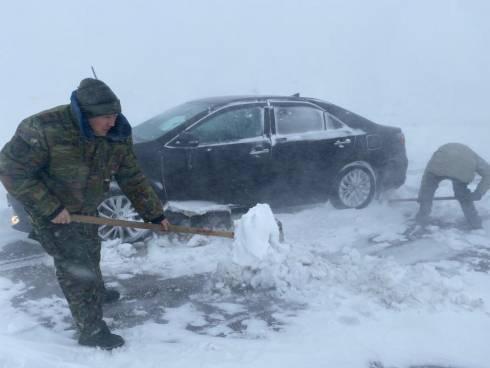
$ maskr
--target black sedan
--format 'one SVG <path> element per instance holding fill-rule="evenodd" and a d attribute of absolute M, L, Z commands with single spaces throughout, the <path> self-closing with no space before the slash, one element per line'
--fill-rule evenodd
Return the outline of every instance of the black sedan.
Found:
<path fill-rule="evenodd" d="M 133 128 L 134 149 L 142 168 L 163 200 L 207 200 L 246 208 L 260 202 L 265 202 L 277 207 L 329 200 L 337 208 L 364 208 L 380 191 L 401 186 L 406 178 L 407 163 L 404 136 L 400 128 L 380 125 L 329 102 L 294 95 L 290 96 L 232 96 L 205 98 L 184 103 L 146 121 Z M 130 219 L 137 217 L 128 201 L 119 191 L 117 185 L 113 185 L 109 197 L 99 208 L 101 215 L 112 217 L 117 213 Z"/>
<path fill-rule="evenodd" d="M 398 187 L 405 182 L 407 161 L 404 139 L 401 129 L 379 125 L 335 105 L 315 99 L 296 96 L 233 96 L 200 99 L 182 104 L 135 127 L 133 132 L 136 152 L 143 168 L 163 198 L 172 200 L 201 199 L 247 206 L 264 201 L 275 206 L 330 200 L 336 208 L 361 208 L 367 206 L 378 191 Z"/>

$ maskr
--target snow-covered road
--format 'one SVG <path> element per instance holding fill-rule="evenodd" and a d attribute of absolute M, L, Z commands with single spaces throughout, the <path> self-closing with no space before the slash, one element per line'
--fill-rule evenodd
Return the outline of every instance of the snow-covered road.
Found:
<path fill-rule="evenodd" d="M 281 255 L 266 259 L 252 275 L 241 272 L 229 273 L 233 243 L 224 239 L 203 239 L 188 243 L 159 238 L 146 243 L 134 244 L 104 243 L 102 269 L 109 284 L 122 290 L 123 300 L 106 308 L 106 321 L 127 339 L 127 346 L 112 353 L 91 350 L 77 346 L 68 309 L 56 283 L 51 262 L 38 245 L 4 226 L 2 232 L 11 238 L 1 246 L 0 279 L 0 366 L 73 367 L 154 367 L 163 365 L 171 367 L 309 366 L 362 367 L 414 367 L 418 366 L 463 367 L 484 367 L 489 357 L 487 346 L 490 328 L 489 306 L 490 298 L 488 267 L 490 255 L 489 220 L 484 221 L 485 230 L 467 232 L 451 226 L 442 228 L 434 227 L 422 239 L 393 246 L 389 244 L 401 238 L 407 220 L 417 208 L 412 204 L 394 205 L 375 203 L 367 209 L 339 211 L 325 204 L 275 214 L 283 223 L 289 249 Z M 455 202 L 437 205 L 434 214 L 456 224 L 462 218 Z M 490 210 L 490 202 L 487 198 L 478 205 L 485 217 Z"/>

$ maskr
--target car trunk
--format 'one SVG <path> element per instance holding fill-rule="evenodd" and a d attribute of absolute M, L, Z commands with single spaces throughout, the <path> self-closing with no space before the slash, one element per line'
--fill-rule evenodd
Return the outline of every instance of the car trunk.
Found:
<path fill-rule="evenodd" d="M 408 163 L 405 144 L 405 136 L 400 128 L 377 124 L 361 116 L 335 105 L 328 103 L 318 103 L 330 113 L 335 116 L 352 128 L 364 130 L 367 134 L 379 139 L 378 145 L 384 146 L 384 160 L 382 174 L 379 181 L 384 189 L 397 188 L 405 182 Z"/>

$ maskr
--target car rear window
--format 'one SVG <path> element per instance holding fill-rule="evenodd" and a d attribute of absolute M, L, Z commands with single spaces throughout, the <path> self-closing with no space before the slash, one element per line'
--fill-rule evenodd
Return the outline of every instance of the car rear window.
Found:
<path fill-rule="evenodd" d="M 320 131 L 324 130 L 324 117 L 322 111 L 308 106 L 277 106 L 274 108 L 277 133 L 283 135 Z"/>

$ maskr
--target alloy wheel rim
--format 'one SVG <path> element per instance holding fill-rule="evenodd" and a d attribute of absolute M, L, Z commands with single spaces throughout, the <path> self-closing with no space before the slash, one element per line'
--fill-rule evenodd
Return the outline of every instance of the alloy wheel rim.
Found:
<path fill-rule="evenodd" d="M 138 213 L 136 212 L 128 198 L 122 195 L 114 196 L 108 198 L 101 203 L 98 208 L 99 216 L 101 217 L 113 219 L 121 219 L 131 221 L 137 221 L 141 222 L 142 220 Z M 139 238 L 146 230 L 137 229 L 122 227 L 116 227 L 105 225 L 99 226 L 99 235 L 102 240 L 107 240 L 119 238 L 123 241 L 130 241 Z"/>
<path fill-rule="evenodd" d="M 351 170 L 345 175 L 342 178 L 339 184 L 339 197 L 343 204 L 351 208 L 355 208 L 364 204 L 371 194 L 372 185 L 370 177 L 364 170 L 355 168 Z"/>

